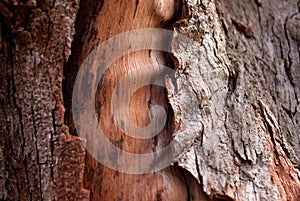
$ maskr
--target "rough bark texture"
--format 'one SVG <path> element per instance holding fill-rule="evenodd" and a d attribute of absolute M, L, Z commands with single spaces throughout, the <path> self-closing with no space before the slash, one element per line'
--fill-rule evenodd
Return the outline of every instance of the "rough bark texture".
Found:
<path fill-rule="evenodd" d="M 104 0 L 59 1 L 11 1 L 5 0 L 0 2 L 0 98 L 1 102 L 0 121 L 0 200 L 179 200 L 297 200 L 300 196 L 299 168 L 300 141 L 299 137 L 300 123 L 300 66 L 299 61 L 300 25 L 299 5 L 297 1 L 224 0 L 214 1 L 207 0 L 163 1 Z M 129 138 L 112 124 L 109 99 L 116 82 L 130 69 L 154 62 L 149 51 L 136 52 L 121 58 L 107 71 L 99 86 L 97 97 L 100 121 L 109 139 L 117 145 L 128 151 L 139 153 L 158 149 L 172 139 L 187 150 L 175 165 L 153 174 L 135 175 L 121 173 L 104 167 L 84 150 L 84 140 L 70 134 L 77 135 L 71 110 L 73 84 L 79 68 L 92 49 L 108 38 L 128 30 L 147 27 L 170 28 L 196 41 L 192 44 L 182 42 L 178 44 L 174 33 L 172 62 L 167 55 L 164 61 L 176 69 L 175 83 L 167 79 L 167 92 L 159 87 L 146 86 L 136 92 L 131 100 L 130 113 L 133 122 L 142 127 L 149 123 L 148 113 L 150 105 L 161 104 L 169 114 L 168 124 L 155 139 L 140 141 Z M 149 71 L 149 76 L 156 76 Z"/>
<path fill-rule="evenodd" d="M 175 112 L 175 119 L 181 123 L 181 129 L 174 133 L 175 138 L 185 132 L 192 138 L 199 133 L 199 119 L 204 126 L 202 137 L 180 160 L 179 165 L 189 170 L 203 185 L 204 191 L 212 197 L 239 200 L 298 200 L 300 196 L 300 186 L 298 174 L 299 160 L 299 111 L 299 9 L 296 1 L 282 2 L 272 1 L 262 2 L 254 1 L 220 1 L 216 4 L 211 1 L 187 1 L 191 17 L 181 22 L 177 31 L 192 37 L 196 40 L 201 37 L 201 47 L 194 47 L 174 48 L 174 55 L 179 60 L 177 69 L 178 73 L 177 79 L 178 91 L 169 89 L 169 96 Z M 180 136 L 177 141 L 182 141 Z"/>
<path fill-rule="evenodd" d="M 68 128 L 64 124 L 64 112 L 62 92 L 63 65 L 70 55 L 70 50 L 74 28 L 74 23 L 78 7 L 78 1 L 24 1 L 20 2 L 0 1 L 1 15 L 1 48 L 0 63 L 1 73 L 0 77 L 1 83 L 0 142 L 0 159 L 1 163 L 0 176 L 0 200 L 89 200 L 89 191 L 83 188 L 83 177 L 85 152 L 84 145 L 79 138 L 72 137 L 68 132 Z"/>

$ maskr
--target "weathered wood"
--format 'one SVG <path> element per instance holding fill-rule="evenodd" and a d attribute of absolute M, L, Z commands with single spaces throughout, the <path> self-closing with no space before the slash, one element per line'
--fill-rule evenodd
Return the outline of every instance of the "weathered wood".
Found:
<path fill-rule="evenodd" d="M 108 139 L 116 145 L 126 151 L 134 153 L 145 153 L 150 152 L 164 145 L 170 140 L 172 131 L 172 114 L 169 108 L 164 89 L 160 87 L 150 86 L 145 86 L 137 91 L 130 100 L 129 111 L 132 122 L 141 127 L 146 127 L 149 123 L 149 108 L 156 104 L 162 105 L 169 114 L 169 122 L 160 134 L 153 139 L 139 140 L 128 136 L 120 130 L 112 120 L 111 103 L 112 93 L 120 79 L 130 70 L 145 65 L 153 64 L 154 62 L 151 56 L 151 50 L 143 50 L 126 55 L 116 61 L 105 73 L 99 86 L 99 91 L 96 99 L 99 106 L 99 116 L 101 127 Z M 186 187 L 186 182 L 181 170 L 177 167 L 171 167 L 153 174 L 132 175 L 112 170 L 104 166 L 88 154 L 86 159 L 85 174 L 85 187 L 91 190 L 91 200 L 187 200 L 190 193 Z M 171 19 L 177 9 L 173 1 L 115 1 L 104 1 L 104 4 L 94 22 L 90 25 L 95 32 L 93 40 L 83 37 L 83 44 L 80 57 L 73 58 L 76 65 L 80 66 L 83 60 L 96 44 L 100 44 L 104 41 L 122 32 L 143 28 L 161 28 L 167 26 L 167 21 Z M 147 77 L 155 77 L 156 73 L 149 71 Z M 196 189 L 200 192 L 200 188 L 196 187 L 192 190 Z M 162 53 L 156 52 L 153 54 L 160 54 Z"/>
<path fill-rule="evenodd" d="M 0 176 L 1 185 L 0 200 L 89 200 L 89 191 L 83 188 L 83 176 L 85 151 L 84 146 L 80 139 L 69 135 L 68 129 L 64 123 L 64 111 L 62 93 L 63 66 L 69 57 L 72 38 L 74 31 L 74 23 L 78 7 L 78 1 L 30 1 L 23 3 L 16 1 L 0 1 L 1 12 L 1 52 L 0 59 L 1 100 L 0 123 L 0 159 L 1 163 Z"/>
<path fill-rule="evenodd" d="M 0 200 L 181 200 L 297 200 L 300 196 L 299 168 L 300 141 L 299 137 L 300 123 L 300 69 L 299 54 L 300 30 L 299 3 L 294 0 L 285 2 L 273 0 L 264 2 L 259 0 L 247 1 L 171 0 L 136 1 L 132 0 L 87 0 L 75 1 L 11 1 L 5 0 L 0 2 L 0 98 L 1 102 L 0 119 Z M 96 96 L 100 124 L 109 140 L 126 151 L 137 153 L 151 152 L 164 146 L 171 140 L 175 140 L 179 146 L 188 149 L 175 165 L 153 174 L 131 175 L 106 168 L 85 151 L 83 140 L 77 136 L 72 113 L 72 90 L 77 73 L 84 60 L 93 49 L 107 39 L 125 31 L 148 27 L 157 28 L 169 28 L 192 39 L 198 43 L 178 43 L 175 33 L 170 57 L 159 52 L 145 50 L 128 54 L 116 61 L 105 73 Z M 168 89 L 152 86 L 146 86 L 138 90 L 131 99 L 129 109 L 131 120 L 140 127 L 147 126 L 150 121 L 148 116 L 149 108 L 156 104 L 162 105 L 168 114 L 167 125 L 155 139 L 139 140 L 127 136 L 111 120 L 110 99 L 117 82 L 130 70 L 146 64 L 154 64 L 153 56 L 160 57 L 159 61 L 174 68 L 176 75 L 174 80 L 166 79 Z M 155 77 L 156 73 L 149 71 L 148 77 Z"/>
<path fill-rule="evenodd" d="M 298 200 L 300 196 L 300 186 L 298 173 L 299 161 L 299 68 L 299 44 L 297 30 L 299 26 L 298 15 L 298 6 L 296 1 L 283 2 L 273 1 L 269 2 L 251 1 L 221 1 L 217 3 L 210 1 L 187 1 L 190 18 L 180 23 L 178 31 L 197 40 L 201 34 L 201 47 L 189 47 L 186 53 L 174 48 L 174 54 L 179 60 L 177 69 L 178 73 L 177 84 L 180 91 L 169 90 L 176 119 L 181 122 L 181 128 L 174 135 L 180 136 L 184 132 L 191 133 L 191 138 L 199 132 L 199 120 L 204 126 L 203 136 L 180 161 L 179 165 L 189 170 L 198 180 L 203 182 L 204 191 L 212 197 L 239 200 Z M 185 110 L 198 104 L 199 110 Z M 199 115 L 201 119 L 196 120 L 195 115 Z M 183 77 L 182 72 L 186 72 Z"/>

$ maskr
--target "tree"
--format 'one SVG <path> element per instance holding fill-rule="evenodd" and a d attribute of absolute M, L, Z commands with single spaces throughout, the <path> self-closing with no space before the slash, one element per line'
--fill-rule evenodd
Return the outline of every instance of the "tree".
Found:
<path fill-rule="evenodd" d="M 181 2 L 172 0 L 132 1 L 54 0 L 35 1 L 19 0 L 14 1 L 2 0 L 0 6 L 1 93 L 0 128 L 0 200 L 286 200 L 297 200 L 300 196 L 299 169 L 300 142 L 299 138 L 300 122 L 300 81 L 299 61 L 300 25 L 299 4 L 296 0 L 288 1 L 230 1 L 188 0 Z M 72 109 L 72 95 L 76 76 L 85 60 L 95 47 L 110 38 L 124 32 L 143 28 L 161 28 L 173 30 L 197 42 L 196 47 L 187 43 L 176 43 L 176 33 L 172 42 L 171 54 L 147 50 L 133 52 L 118 59 L 105 73 L 99 85 L 95 98 L 99 123 L 108 139 L 122 149 L 136 153 L 152 152 L 161 149 L 171 141 L 176 141 L 184 150 L 177 163 L 157 172 L 145 174 L 128 174 L 105 167 L 85 150 L 85 143 L 89 143 L 92 139 L 85 139 L 76 131 Z M 166 125 L 157 136 L 146 140 L 138 140 L 125 135 L 116 125 L 112 117 L 110 102 L 114 88 L 120 79 L 132 69 L 155 62 L 172 67 L 175 72 L 174 78 L 166 78 L 167 88 L 151 85 L 145 86 L 134 93 L 129 102 L 130 121 L 141 127 L 147 126 L 150 122 L 148 114 L 151 107 L 157 104 L 161 105 L 167 113 Z M 146 76 L 153 79 L 158 75 L 150 70 Z"/>

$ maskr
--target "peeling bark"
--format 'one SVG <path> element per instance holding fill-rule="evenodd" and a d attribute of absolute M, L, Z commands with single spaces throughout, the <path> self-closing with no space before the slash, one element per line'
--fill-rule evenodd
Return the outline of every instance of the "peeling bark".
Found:
<path fill-rule="evenodd" d="M 179 59 L 177 84 L 183 86 L 181 90 L 168 92 L 172 95 L 171 103 L 175 112 L 175 119 L 179 119 L 188 130 L 179 130 L 173 135 L 179 135 L 183 132 L 193 133 L 198 136 L 200 126 L 195 123 L 202 122 L 204 126 L 203 137 L 179 160 L 179 165 L 189 170 L 198 180 L 203 182 L 204 191 L 212 198 L 223 197 L 227 199 L 242 200 L 297 200 L 300 195 L 300 186 L 298 174 L 299 160 L 299 97 L 299 75 L 299 42 L 295 33 L 299 23 L 296 19 L 299 12 L 298 6 L 296 1 L 286 3 L 282 2 L 234 1 L 221 1 L 216 4 L 209 1 L 187 1 L 191 16 L 186 23 L 177 30 L 190 36 L 196 40 L 200 30 L 205 30 L 201 47 L 189 49 L 189 56 L 185 53 L 177 54 L 178 50 L 174 49 L 174 55 Z M 199 110 L 185 110 L 185 105 L 195 109 L 198 103 Z M 196 112 L 201 118 L 193 119 Z M 185 97 L 193 97 L 188 102 Z M 190 33 L 197 33 L 192 37 Z M 181 72 L 188 72 L 184 76 Z"/>
<path fill-rule="evenodd" d="M 166 98 L 165 92 L 163 88 L 154 86 L 146 86 L 138 90 L 131 99 L 129 107 L 129 111 L 132 121 L 140 127 L 144 127 L 149 124 L 148 109 L 157 104 L 162 105 L 169 115 L 169 122 L 163 130 L 156 136 L 152 139 L 142 140 L 138 140 L 126 135 L 112 122 L 111 103 L 112 93 L 118 81 L 129 71 L 140 66 L 152 64 L 156 62 L 152 59 L 156 57 L 162 58 L 162 62 L 166 62 L 162 53 L 148 50 L 145 50 L 131 53 L 117 60 L 105 73 L 100 84 L 96 97 L 99 113 L 99 119 L 102 129 L 109 140 L 122 149 L 134 153 L 145 153 L 154 151 L 160 148 L 170 141 L 172 129 L 172 112 Z M 196 185 L 192 177 L 188 177 L 189 183 L 194 183 L 195 187 L 191 190 L 187 188 L 186 177 L 190 176 L 188 172 L 184 174 L 188 176 L 182 176 L 182 170 L 178 167 L 171 167 L 153 174 L 136 175 L 132 175 L 112 170 L 102 165 L 88 153 L 86 158 L 84 186 L 91 191 L 91 200 L 187 200 L 192 190 L 196 197 L 205 196 L 203 193 L 195 193 L 201 191 L 200 187 Z M 161 28 L 166 27 L 170 24 L 170 20 L 173 16 L 178 8 L 176 7 L 178 2 L 168 1 L 115 1 L 105 1 L 96 18 L 90 23 L 88 33 L 92 29 L 94 34 L 92 40 L 84 34 L 82 38 L 74 38 L 74 44 L 78 44 L 80 40 L 83 41 L 81 49 L 74 47 L 74 51 L 80 51 L 79 56 L 72 57 L 68 63 L 67 66 L 73 69 L 74 65 L 79 67 L 90 52 L 96 45 L 101 43 L 109 38 L 126 31 L 143 28 Z M 154 72 L 148 71 L 146 77 L 154 77 L 158 75 Z M 71 87 L 75 80 L 66 80 Z M 81 12 L 85 13 L 84 8 Z M 111 13 L 117 13 L 113 16 Z M 151 183 L 151 189 L 148 188 Z"/>
<path fill-rule="evenodd" d="M 5 0 L 0 2 L 0 101 L 0 200 L 191 200 L 297 200 L 300 196 L 299 168 L 300 144 L 299 134 L 300 126 L 300 67 L 299 56 L 300 30 L 299 3 L 295 0 L 285 2 L 272 0 L 264 2 L 259 0 L 244 1 L 176 0 L 131 1 L 103 0 L 59 1 L 11 1 Z M 175 31 L 171 56 L 159 52 L 143 50 L 126 55 L 113 64 L 105 74 L 99 86 L 96 96 L 99 121 L 111 142 L 127 151 L 139 153 L 160 149 L 172 139 L 186 151 L 173 166 L 152 174 L 132 175 L 109 169 L 98 163 L 84 148 L 86 139 L 78 138 L 73 119 L 72 108 L 72 90 L 77 73 L 84 60 L 95 47 L 107 39 L 125 31 L 148 27 L 157 28 L 168 28 Z M 174 80 L 166 79 L 167 90 L 153 86 L 145 86 L 136 92 L 130 101 L 130 115 L 134 123 L 142 127 L 149 124 L 148 109 L 155 104 L 162 105 L 168 113 L 167 125 L 155 138 L 142 141 L 130 138 L 120 131 L 111 121 L 110 98 L 117 82 L 128 71 L 142 65 L 156 63 L 155 59 L 174 68 L 176 72 Z M 178 44 L 176 32 L 182 34 L 198 42 L 193 44 L 182 42 Z M 155 73 L 149 71 L 149 77 L 156 77 Z"/>

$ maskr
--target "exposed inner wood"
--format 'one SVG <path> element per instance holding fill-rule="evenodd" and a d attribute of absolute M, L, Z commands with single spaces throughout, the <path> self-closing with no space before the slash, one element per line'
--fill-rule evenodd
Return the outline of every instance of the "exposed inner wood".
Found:
<path fill-rule="evenodd" d="M 82 0 L 78 1 L 70 0 L 1 0 L 0 6 L 0 200 L 188 200 L 208 200 L 203 190 L 214 200 L 299 200 L 300 194 L 299 168 L 300 164 L 299 130 L 300 114 L 299 55 L 300 29 L 299 0 L 284 1 L 272 0 L 268 1 L 210 0 L 192 1 L 185 0 L 182 6 L 181 20 L 176 21 L 175 29 L 199 42 L 201 47 L 196 48 L 183 46 L 173 52 L 178 61 L 176 68 L 180 75 L 175 79 L 177 94 L 168 89 L 170 105 L 176 104 L 172 111 L 165 97 L 165 90 L 159 87 L 145 86 L 136 91 L 131 98 L 129 105 L 130 121 L 141 127 L 149 124 L 149 108 L 156 104 L 163 106 L 169 117 L 164 130 L 155 138 L 148 140 L 137 140 L 129 137 L 117 127 L 111 117 L 110 100 L 113 89 L 118 81 L 131 70 L 140 66 L 153 63 L 151 55 L 165 58 L 161 52 L 142 51 L 125 55 L 110 67 L 100 83 L 96 98 L 100 123 L 108 139 L 120 148 L 133 153 L 153 152 L 168 143 L 174 130 L 174 139 L 186 130 L 186 136 L 194 138 L 202 122 L 212 119 L 211 124 L 203 124 L 202 138 L 196 142 L 188 154 L 171 167 L 153 174 L 135 175 L 124 174 L 104 167 L 89 155 L 86 158 L 86 149 L 79 138 L 68 133 L 76 134 L 71 111 L 72 87 L 81 64 L 93 48 L 107 39 L 122 32 L 138 28 L 155 27 L 165 28 L 173 23 L 178 1 L 156 0 L 150 1 Z M 149 69 L 144 72 L 148 78 L 154 78 L 156 74 Z M 229 71 L 230 75 L 216 73 L 220 67 Z M 203 54 L 210 57 L 209 64 L 202 59 Z M 180 120 L 174 127 L 173 115 Z M 207 93 L 206 87 L 212 89 L 212 97 Z M 217 129 L 209 132 L 210 125 Z M 181 88 L 180 83 L 188 83 Z"/>
<path fill-rule="evenodd" d="M 163 52 L 151 52 L 151 50 L 144 50 L 125 55 L 116 61 L 108 68 L 99 84 L 96 100 L 98 108 L 100 125 L 107 138 L 115 145 L 126 151 L 134 153 L 148 153 L 160 149 L 170 141 L 173 129 L 172 111 L 166 98 L 165 88 L 151 85 L 145 86 L 136 91 L 131 98 L 129 106 L 129 110 L 131 121 L 139 127 L 144 127 L 150 124 L 149 113 L 149 109 L 154 105 L 159 105 L 163 107 L 168 114 L 168 118 L 166 126 L 158 135 L 151 139 L 135 139 L 122 132 L 112 120 L 111 103 L 112 94 L 117 84 L 122 77 L 132 69 L 146 65 L 150 65 L 154 63 L 151 56 L 152 53 L 161 58 L 161 64 L 165 64 Z M 85 171 L 84 187 L 91 190 L 90 200 L 175 200 L 190 200 L 189 196 L 198 197 L 204 195 L 196 181 L 188 172 L 183 172 L 176 166 L 170 167 L 156 173 L 139 175 L 135 175 L 127 174 L 112 170 L 102 165 L 87 152 Z M 104 41 L 118 34 L 135 29 L 146 28 L 163 28 L 169 26 L 178 9 L 179 1 L 137 1 L 128 0 L 124 1 L 111 0 L 113 1 L 104 1 L 99 11 L 94 13 L 95 19 L 89 26 L 86 31 L 90 34 L 90 38 L 82 36 L 81 52 L 77 56 L 70 59 L 69 63 L 73 63 L 79 67 L 83 61 L 96 45 L 100 44 Z M 155 78 L 156 73 L 150 70 L 146 73 L 148 78 L 151 77 Z M 76 44 L 76 36 L 73 43 Z M 192 189 L 187 185 L 193 185 Z"/>

